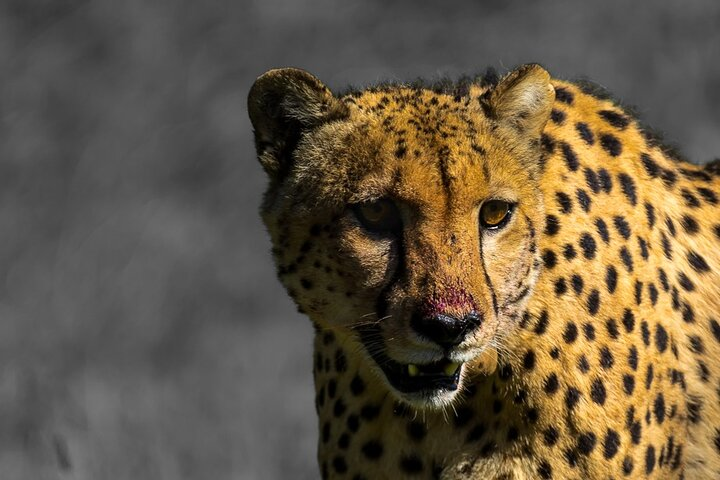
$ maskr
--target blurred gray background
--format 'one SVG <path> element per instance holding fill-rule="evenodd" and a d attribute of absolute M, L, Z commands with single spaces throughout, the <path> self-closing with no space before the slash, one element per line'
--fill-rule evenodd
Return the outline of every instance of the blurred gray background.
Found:
<path fill-rule="evenodd" d="M 265 180 L 255 160 L 244 100 L 255 77 L 273 66 L 297 66 L 312 71 L 334 89 L 386 79 L 408 79 L 477 72 L 494 65 L 500 72 L 524 62 L 540 62 L 558 77 L 588 76 L 638 108 L 646 123 L 662 131 L 696 162 L 720 155 L 720 3 L 715 0 L 644 2 L 501 1 L 449 2 L 444 1 L 222 0 L 1 0 L 0 11 L 0 479 L 317 479 L 309 321 L 299 316 L 274 277 L 267 237 L 256 215 Z"/>

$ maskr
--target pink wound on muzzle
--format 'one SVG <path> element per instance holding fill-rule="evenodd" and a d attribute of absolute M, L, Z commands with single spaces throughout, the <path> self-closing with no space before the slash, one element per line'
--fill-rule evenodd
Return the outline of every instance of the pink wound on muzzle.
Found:
<path fill-rule="evenodd" d="M 449 288 L 439 294 L 437 293 L 425 301 L 422 310 L 423 316 L 428 317 L 432 317 L 438 315 L 446 315 L 456 317 L 461 317 L 469 313 L 478 310 L 473 298 L 465 289 Z"/>

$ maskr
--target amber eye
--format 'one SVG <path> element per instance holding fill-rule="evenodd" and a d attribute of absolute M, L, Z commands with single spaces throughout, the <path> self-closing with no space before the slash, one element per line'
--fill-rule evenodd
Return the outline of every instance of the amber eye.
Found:
<path fill-rule="evenodd" d="M 379 200 L 357 204 L 353 208 L 355 214 L 363 226 L 367 230 L 375 233 L 388 232 L 396 232 L 401 228 L 402 224 L 399 211 L 395 203 L 388 199 L 379 199 Z"/>
<path fill-rule="evenodd" d="M 500 200 L 490 200 L 483 203 L 480 212 L 480 223 L 483 229 L 497 229 L 505 225 L 509 219 L 512 212 L 512 206 L 510 203 Z"/>

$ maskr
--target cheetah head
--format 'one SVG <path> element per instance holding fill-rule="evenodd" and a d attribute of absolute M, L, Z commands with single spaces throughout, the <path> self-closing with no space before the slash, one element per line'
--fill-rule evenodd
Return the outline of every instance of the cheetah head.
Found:
<path fill-rule="evenodd" d="M 494 85 L 471 82 L 451 92 L 404 86 L 383 86 L 337 98 L 314 76 L 297 69 L 273 69 L 257 79 L 249 94 L 249 113 L 254 129 L 258 158 L 270 179 L 261 210 L 272 239 L 278 275 L 299 308 L 321 329 L 328 329 L 343 337 L 378 375 L 379 383 L 403 400 L 418 407 L 445 407 L 457 397 L 467 377 L 496 368 L 496 360 L 533 290 L 539 270 L 538 226 L 544 214 L 538 183 L 542 165 L 541 132 L 550 115 L 554 94 L 548 73 L 536 64 L 519 68 Z"/>

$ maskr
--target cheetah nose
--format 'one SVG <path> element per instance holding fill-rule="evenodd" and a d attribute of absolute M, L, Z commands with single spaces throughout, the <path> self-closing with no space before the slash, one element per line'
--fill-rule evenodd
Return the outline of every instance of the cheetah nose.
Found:
<path fill-rule="evenodd" d="M 456 346 L 462 342 L 469 331 L 483 323 L 480 316 L 477 312 L 471 312 L 463 317 L 459 318 L 445 314 L 439 314 L 428 316 L 414 315 L 411 321 L 411 327 L 420 335 L 438 344 L 446 350 Z"/>

